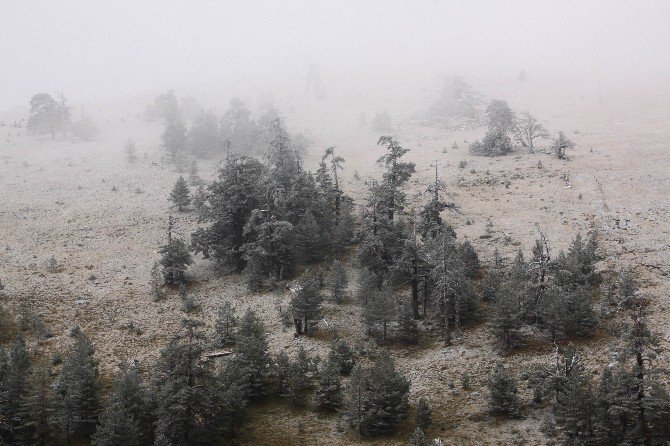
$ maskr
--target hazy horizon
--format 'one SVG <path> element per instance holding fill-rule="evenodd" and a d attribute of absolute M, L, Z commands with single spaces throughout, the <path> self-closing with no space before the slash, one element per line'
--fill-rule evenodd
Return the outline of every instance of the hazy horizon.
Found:
<path fill-rule="evenodd" d="M 670 55 L 664 50 L 670 43 L 666 27 L 670 20 L 670 3 L 658 1 L 576 2 L 440 2 L 436 1 L 352 2 L 297 1 L 293 2 L 161 2 L 157 1 L 101 3 L 75 0 L 48 2 L 31 1 L 19 2 L 3 1 L 0 35 L 1 68 L 0 109 L 26 105 L 33 93 L 63 90 L 71 100 L 79 101 L 141 94 L 211 82 L 222 82 L 234 89 L 246 85 L 271 87 L 303 82 L 310 65 L 317 65 L 324 80 L 336 78 L 365 85 L 379 82 L 452 74 L 471 76 L 513 76 L 523 69 L 531 75 L 620 84 L 654 82 L 667 79 L 670 72 Z"/>

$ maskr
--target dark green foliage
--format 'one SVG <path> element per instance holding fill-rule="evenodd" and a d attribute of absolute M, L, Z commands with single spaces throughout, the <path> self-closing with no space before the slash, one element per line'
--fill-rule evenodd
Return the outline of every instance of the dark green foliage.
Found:
<path fill-rule="evenodd" d="M 418 343 L 419 337 L 419 330 L 417 321 L 414 317 L 414 313 L 410 302 L 404 302 L 401 306 L 398 316 L 398 339 L 407 344 L 414 344 Z"/>
<path fill-rule="evenodd" d="M 426 446 L 429 444 L 427 440 L 423 430 L 419 427 L 417 427 L 410 438 L 409 445 L 412 446 Z"/>
<path fill-rule="evenodd" d="M 457 243 L 448 234 L 444 234 L 431 241 L 428 250 L 432 265 L 430 274 L 435 290 L 435 304 L 438 311 L 438 317 L 445 330 L 445 346 L 451 345 L 451 329 L 452 325 L 458 334 L 462 323 L 475 318 L 478 307 L 478 298 L 471 279 L 466 275 L 465 265 L 460 255 Z"/>
<path fill-rule="evenodd" d="M 521 302 L 517 291 L 509 286 L 503 286 L 499 291 L 494 302 L 490 319 L 492 328 L 495 336 L 497 345 L 504 351 L 508 351 L 519 345 L 521 336 L 519 330 L 522 325 L 522 310 L 519 304 Z"/>
<path fill-rule="evenodd" d="M 513 147 L 509 134 L 516 128 L 516 118 L 514 113 L 509 107 L 505 101 L 499 100 L 493 100 L 486 110 L 487 126 L 487 132 L 482 142 L 476 141 L 470 145 L 470 150 L 474 155 L 489 156 L 502 156 L 512 151 Z"/>
<path fill-rule="evenodd" d="M 518 393 L 516 381 L 503 366 L 502 364 L 498 364 L 495 369 L 488 382 L 489 398 L 489 407 L 491 411 L 496 414 L 502 414 L 510 416 L 519 416 L 520 412 L 520 404 L 517 393 Z"/>
<path fill-rule="evenodd" d="M 183 320 L 183 333 L 175 337 L 166 348 L 161 351 L 161 355 L 156 371 L 157 405 L 155 429 L 155 446 L 165 446 L 179 444 L 197 445 L 202 444 L 210 444 L 215 436 L 218 421 L 214 408 L 217 401 L 213 391 L 214 381 L 210 365 L 202 361 L 202 337 L 199 331 L 202 323 L 190 320 Z"/>
<path fill-rule="evenodd" d="M 0 425 L 0 435 L 10 443 L 17 442 L 20 440 L 20 431 L 23 427 L 22 422 L 22 409 L 27 399 L 29 390 L 28 383 L 30 371 L 30 361 L 24 340 L 19 336 L 15 341 L 9 350 L 8 358 L 3 355 L 2 368 L 2 376 L 0 376 L 0 411 L 5 422 Z"/>
<path fill-rule="evenodd" d="M 220 154 L 222 150 L 222 143 L 219 131 L 218 120 L 215 114 L 211 112 L 200 112 L 193 122 L 188 132 L 188 137 L 186 147 L 191 153 L 197 157 L 212 157 Z"/>
<path fill-rule="evenodd" d="M 496 300 L 502 283 L 501 272 L 494 268 L 492 268 L 487 270 L 481 282 L 482 292 L 482 299 L 485 301 L 494 301 Z"/>
<path fill-rule="evenodd" d="M 287 389 L 293 405 L 296 406 L 302 405 L 306 396 L 305 393 L 312 383 L 313 373 L 316 369 L 317 360 L 310 358 L 307 352 L 301 344 L 295 360 L 291 362 L 288 370 Z"/>
<path fill-rule="evenodd" d="M 383 175 L 382 181 L 376 192 L 379 196 L 379 203 L 382 212 L 387 213 L 388 219 L 392 221 L 395 215 L 403 210 L 406 200 L 406 196 L 402 189 L 415 170 L 415 164 L 411 162 L 402 161 L 402 157 L 410 150 L 401 147 L 398 142 L 389 136 L 383 136 L 379 138 L 378 145 L 385 147 L 387 152 L 377 160 L 378 163 L 385 166 L 386 170 Z"/>
<path fill-rule="evenodd" d="M 390 323 L 396 320 L 397 312 L 397 304 L 390 287 L 385 286 L 380 290 L 372 290 L 372 293 L 368 296 L 367 303 L 363 311 L 363 317 L 368 333 L 372 334 L 378 341 L 386 341 Z"/>
<path fill-rule="evenodd" d="M 312 263 L 323 259 L 325 253 L 324 246 L 323 235 L 313 214 L 310 210 L 307 210 L 300 218 L 295 228 L 296 233 L 295 242 L 297 249 L 297 254 L 303 263 Z"/>
<path fill-rule="evenodd" d="M 114 390 L 108 399 L 101 417 L 99 425 L 93 438 L 93 444 L 97 446 L 134 445 L 147 444 L 152 437 L 152 411 L 147 393 L 136 366 L 123 369 Z"/>
<path fill-rule="evenodd" d="M 485 156 L 502 156 L 507 154 L 512 151 L 513 148 L 511 138 L 505 134 L 491 131 L 488 131 L 481 142 L 477 141 L 471 143 L 469 149 L 474 155 Z"/>
<path fill-rule="evenodd" d="M 557 394 L 556 409 L 556 418 L 568 440 L 568 444 L 583 444 L 594 437 L 595 433 L 597 417 L 597 402 L 596 395 L 589 378 L 580 363 L 572 367 L 562 386 L 562 390 Z"/>
<path fill-rule="evenodd" d="M 549 329 L 552 342 L 565 336 L 585 337 L 591 335 L 594 331 L 597 324 L 597 320 L 590 295 L 586 289 L 580 287 L 572 290 L 563 290 L 559 288 L 551 288 L 545 293 L 540 313 L 545 326 Z"/>
<path fill-rule="evenodd" d="M 192 264 L 192 259 L 185 242 L 180 238 L 172 237 L 167 244 L 160 247 L 158 252 L 162 255 L 160 262 L 165 283 L 171 285 L 185 283 L 185 272 L 188 266 Z"/>
<path fill-rule="evenodd" d="M 276 378 L 277 382 L 277 393 L 281 396 L 285 396 L 289 394 L 289 381 L 291 369 L 291 364 L 290 359 L 288 355 L 285 351 L 281 351 L 277 356 L 275 361 L 274 368 L 274 374 Z"/>
<path fill-rule="evenodd" d="M 468 240 L 464 242 L 459 244 L 458 249 L 461 258 L 464 265 L 464 273 L 468 278 L 473 279 L 477 278 L 479 274 L 480 264 L 478 256 L 472 245 Z"/>
<path fill-rule="evenodd" d="M 332 262 L 329 286 L 332 298 L 336 303 L 340 303 L 347 297 L 348 278 L 346 269 L 343 264 L 338 259 Z"/>
<path fill-rule="evenodd" d="M 619 275 L 618 284 L 618 304 L 620 307 L 627 308 L 632 306 L 636 301 L 637 294 L 639 287 L 633 272 L 629 270 L 622 270 Z"/>
<path fill-rule="evenodd" d="M 331 349 L 329 353 L 328 360 L 337 366 L 340 374 L 348 375 L 354 367 L 356 360 L 353 352 L 345 340 L 338 340 L 331 345 Z"/>
<path fill-rule="evenodd" d="M 56 391 L 58 398 L 60 425 L 67 437 L 92 434 L 95 428 L 100 409 L 100 402 L 98 390 L 98 375 L 97 364 L 93 357 L 94 350 L 92 344 L 81 330 L 74 330 L 74 344 L 63 361 L 61 373 L 56 386 Z"/>
<path fill-rule="evenodd" d="M 178 206 L 179 211 L 181 212 L 183 208 L 188 206 L 191 202 L 190 192 L 187 184 L 183 176 L 180 176 L 176 182 L 170 195 L 170 199 L 174 205 Z"/>
<path fill-rule="evenodd" d="M 340 376 L 340 364 L 328 359 L 323 365 L 320 373 L 318 387 L 316 391 L 315 396 L 318 405 L 329 410 L 337 410 L 342 404 L 342 388 Z"/>
<path fill-rule="evenodd" d="M 28 393 L 22 403 L 21 411 L 21 424 L 19 434 L 24 442 L 40 446 L 44 446 L 55 443 L 56 431 L 54 424 L 56 412 L 55 401 L 55 397 L 52 385 L 52 380 L 49 366 L 46 361 L 40 361 L 33 368 L 29 378 L 28 387 Z"/>
<path fill-rule="evenodd" d="M 363 368 L 358 364 L 352 373 L 348 391 L 349 397 L 349 405 L 348 417 L 352 426 L 363 436 L 376 436 L 390 433 L 399 421 L 407 417 L 408 403 L 409 381 L 396 371 L 393 361 L 386 353 L 380 353 L 374 359 L 374 364 L 368 368 Z"/>
<path fill-rule="evenodd" d="M 253 210 L 261 206 L 261 197 L 266 169 L 260 162 L 252 158 L 238 155 L 231 155 L 219 172 L 218 179 L 208 186 L 203 205 L 199 212 L 199 219 L 204 222 L 208 222 L 209 226 L 198 230 L 192 235 L 192 240 L 196 253 L 201 251 L 206 258 L 211 256 L 218 262 L 236 272 L 242 271 L 245 266 L 242 247 L 247 242 L 244 233 L 245 226 Z"/>
<path fill-rule="evenodd" d="M 595 271 L 595 263 L 600 259 L 596 253 L 597 247 L 596 233 L 594 232 L 585 243 L 580 234 L 575 237 L 567 254 L 561 252 L 552 266 L 552 270 L 555 271 L 555 284 L 563 288 L 574 288 L 580 286 L 586 286 L 595 285 L 600 282 L 600 276 Z"/>
<path fill-rule="evenodd" d="M 113 446 L 120 445 L 135 446 L 139 445 L 139 429 L 137 421 L 126 412 L 121 404 L 115 400 L 110 400 L 107 403 L 101 417 L 100 423 L 92 439 L 92 445 L 97 446 Z"/>
<path fill-rule="evenodd" d="M 312 273 L 306 273 L 300 281 L 297 290 L 291 300 L 291 307 L 297 335 L 310 334 L 312 330 L 311 327 L 312 323 L 319 319 L 321 316 L 323 297 L 319 285 L 318 278 Z"/>
<path fill-rule="evenodd" d="M 287 221 L 278 221 L 271 218 L 259 210 L 254 210 L 244 228 L 243 237 L 249 241 L 241 247 L 246 265 L 245 272 L 249 286 L 253 290 L 257 290 L 262 283 L 262 279 L 269 276 L 280 280 L 291 274 L 295 266 L 295 248 L 294 243 L 295 239 L 294 226 Z"/>
<path fill-rule="evenodd" d="M 425 433 L 432 424 L 432 412 L 429 405 L 427 401 L 424 397 L 421 397 L 418 402 L 416 410 L 416 426 Z"/>
<path fill-rule="evenodd" d="M 217 314 L 217 318 L 215 324 L 215 345 L 220 346 L 225 346 L 234 343 L 235 339 L 237 324 L 237 318 L 235 313 L 235 309 L 229 301 L 225 301 Z"/>
<path fill-rule="evenodd" d="M 229 368 L 228 372 L 240 386 L 247 400 L 254 400 L 264 395 L 267 389 L 270 364 L 270 357 L 268 351 L 268 342 L 263 325 L 253 310 L 248 309 L 240 321 L 236 342 L 236 355 L 228 364 Z"/>

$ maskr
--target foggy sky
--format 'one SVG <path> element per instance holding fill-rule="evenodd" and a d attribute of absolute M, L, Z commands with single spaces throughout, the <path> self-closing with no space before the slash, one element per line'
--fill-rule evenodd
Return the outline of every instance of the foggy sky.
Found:
<path fill-rule="evenodd" d="M 339 77 L 371 82 L 385 76 L 411 76 L 416 73 L 495 75 L 520 71 L 567 76 L 640 81 L 646 77 L 667 77 L 670 70 L 670 1 L 650 1 L 344 1 L 194 1 L 96 1 L 92 0 L 42 1 L 0 0 L 0 109 L 27 104 L 30 95 L 43 91 L 51 93 L 63 89 L 70 98 L 91 99 L 149 92 L 219 80 L 251 80 L 273 83 L 303 79 L 310 64 L 317 63 L 324 77 Z"/>

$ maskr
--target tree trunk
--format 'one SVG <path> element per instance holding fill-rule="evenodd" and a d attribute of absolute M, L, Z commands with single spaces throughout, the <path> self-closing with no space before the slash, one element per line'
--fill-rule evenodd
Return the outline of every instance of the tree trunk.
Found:
<path fill-rule="evenodd" d="M 301 336 L 303 334 L 302 325 L 302 320 L 299 318 L 294 318 L 294 323 L 296 334 L 297 336 Z"/>
<path fill-rule="evenodd" d="M 419 306 L 418 287 L 418 278 L 415 274 L 411 282 L 412 302 L 413 319 L 419 319 L 420 317 L 418 306 Z"/>

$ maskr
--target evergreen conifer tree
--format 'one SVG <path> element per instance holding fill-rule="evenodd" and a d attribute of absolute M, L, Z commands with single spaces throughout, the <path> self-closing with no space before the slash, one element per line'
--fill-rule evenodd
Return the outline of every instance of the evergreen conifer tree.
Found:
<path fill-rule="evenodd" d="M 191 202 L 190 192 L 187 184 L 183 176 L 180 176 L 176 182 L 172 190 L 170 195 L 170 199 L 178 209 L 181 212 L 183 208 L 188 206 Z"/>
<path fill-rule="evenodd" d="M 348 280 L 347 271 L 343 264 L 339 260 L 335 260 L 332 264 L 329 286 L 332 299 L 337 303 L 341 303 L 345 298 L 347 294 Z"/>
<path fill-rule="evenodd" d="M 340 376 L 340 365 L 328 358 L 323 365 L 319 378 L 319 384 L 315 395 L 318 406 L 331 410 L 336 410 L 342 405 L 342 388 Z"/>
<path fill-rule="evenodd" d="M 84 333 L 80 330 L 74 330 L 75 342 L 64 360 L 59 380 L 56 387 L 59 403 L 59 415 L 62 429 L 65 433 L 67 438 L 83 435 L 88 436 L 94 432 L 100 409 L 100 403 L 98 387 L 98 375 L 97 364 L 93 356 L 94 348 Z"/>
<path fill-rule="evenodd" d="M 421 397 L 418 402 L 416 410 L 416 426 L 425 433 L 432 424 L 432 413 L 427 401 L 424 397 Z"/>
<path fill-rule="evenodd" d="M 490 410 L 494 413 L 507 415 L 517 417 L 520 413 L 520 404 L 517 393 L 518 393 L 516 381 L 503 366 L 502 364 L 498 364 L 495 369 L 488 382 L 489 398 L 489 404 Z"/>
<path fill-rule="evenodd" d="M 331 349 L 329 353 L 328 360 L 337 365 L 340 374 L 348 375 L 354 367 L 356 361 L 353 353 L 347 342 L 341 339 L 336 341 L 331 345 Z"/>
<path fill-rule="evenodd" d="M 323 299 L 317 278 L 312 273 L 308 273 L 299 281 L 299 289 L 294 295 L 291 301 L 291 307 L 295 324 L 297 335 L 309 334 L 310 328 L 310 323 L 321 317 L 321 307 Z"/>
<path fill-rule="evenodd" d="M 185 242 L 180 238 L 176 237 L 172 237 L 167 244 L 160 247 L 158 252 L 163 256 L 159 262 L 162 267 L 162 272 L 166 283 L 171 285 L 180 284 L 185 282 L 185 272 L 188 265 L 192 264 L 192 259 Z"/>
<path fill-rule="evenodd" d="M 234 343 L 237 324 L 237 319 L 234 308 L 230 302 L 231 301 L 225 301 L 217 314 L 217 318 L 215 324 L 215 345 L 222 346 L 229 345 Z"/>

